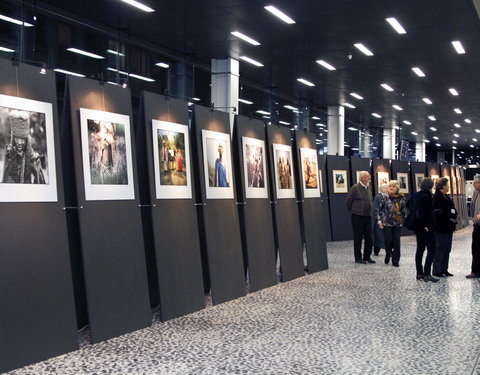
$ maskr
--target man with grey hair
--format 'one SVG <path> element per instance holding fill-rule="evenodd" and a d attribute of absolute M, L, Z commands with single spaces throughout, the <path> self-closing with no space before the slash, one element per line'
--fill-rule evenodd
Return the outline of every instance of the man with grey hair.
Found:
<path fill-rule="evenodd" d="M 480 278 L 480 173 L 474 176 L 473 184 L 474 190 L 472 198 L 473 214 L 473 222 L 472 245 L 472 260 L 471 273 L 465 277 L 468 278 Z"/>
<path fill-rule="evenodd" d="M 375 263 L 375 261 L 371 259 L 372 247 L 372 225 L 371 221 L 372 203 L 372 196 L 369 188 L 370 174 L 366 171 L 361 171 L 359 174 L 359 182 L 350 188 L 346 201 L 347 208 L 352 214 L 351 218 L 354 237 L 354 252 L 355 262 L 360 264 Z M 361 253 L 362 241 L 364 239 L 364 249 L 363 258 Z"/>

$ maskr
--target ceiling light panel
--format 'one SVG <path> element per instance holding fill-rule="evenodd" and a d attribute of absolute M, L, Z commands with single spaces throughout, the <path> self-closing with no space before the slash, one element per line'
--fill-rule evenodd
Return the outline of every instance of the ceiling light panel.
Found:
<path fill-rule="evenodd" d="M 368 56 L 372 56 L 374 55 L 372 51 L 370 50 L 365 46 L 361 43 L 355 43 L 354 46 L 363 53 Z"/>
<path fill-rule="evenodd" d="M 334 66 L 323 60 L 317 60 L 316 62 L 320 65 L 331 71 L 336 70 L 336 68 Z"/>
<path fill-rule="evenodd" d="M 455 50 L 458 54 L 465 54 L 466 52 L 461 42 L 459 41 L 453 41 L 451 42 Z"/>
<path fill-rule="evenodd" d="M 67 48 L 68 51 L 78 54 L 95 59 L 104 59 L 104 57 L 90 52 L 75 48 Z"/>
<path fill-rule="evenodd" d="M 350 93 L 351 96 L 359 100 L 363 100 L 364 98 L 360 95 L 354 92 Z"/>
<path fill-rule="evenodd" d="M 421 69 L 417 67 L 413 67 L 412 70 L 417 76 L 422 77 L 426 77 L 426 75 Z"/>
<path fill-rule="evenodd" d="M 457 108 L 454 108 L 454 112 L 456 112 L 458 114 L 462 114 L 462 113 L 461 109 Z"/>
<path fill-rule="evenodd" d="M 382 116 L 376 113 L 371 113 L 371 115 L 377 118 L 382 118 Z"/>
<path fill-rule="evenodd" d="M 253 65 L 258 67 L 262 67 L 265 66 L 261 63 L 253 59 L 246 56 L 241 56 L 238 58 Z"/>
<path fill-rule="evenodd" d="M 352 108 L 353 109 L 357 107 L 347 102 L 343 102 L 345 103 L 343 105 L 349 108 Z"/>
<path fill-rule="evenodd" d="M 13 18 L 0 14 L 0 20 L 1 20 L 12 23 L 18 25 L 22 25 L 26 27 L 31 27 L 34 25 L 14 18 Z"/>
<path fill-rule="evenodd" d="M 255 46 L 259 46 L 260 44 L 259 42 L 252 38 L 238 31 L 234 31 L 230 33 L 238 38 L 243 40 Z"/>
<path fill-rule="evenodd" d="M 272 14 L 284 22 L 288 24 L 295 24 L 295 22 L 293 19 L 283 12 L 275 7 L 271 5 L 266 6 L 264 8 Z"/>
<path fill-rule="evenodd" d="M 393 17 L 388 17 L 390 18 L 386 18 L 386 20 L 398 34 L 406 34 L 406 31 L 400 23 Z"/>
<path fill-rule="evenodd" d="M 391 106 L 393 107 L 393 108 L 399 111 L 403 111 L 403 108 L 395 104 Z"/>
<path fill-rule="evenodd" d="M 388 91 L 392 92 L 395 90 L 392 87 L 385 83 L 382 83 L 380 86 L 384 88 L 384 89 Z"/>
<path fill-rule="evenodd" d="M 427 104 L 432 105 L 433 103 L 430 99 L 425 97 L 426 98 L 422 98 L 423 101 Z"/>
<path fill-rule="evenodd" d="M 155 10 L 135 0 L 121 0 L 121 1 L 137 8 L 145 12 L 154 12 Z"/>
<path fill-rule="evenodd" d="M 449 91 L 453 96 L 458 96 L 459 94 L 459 92 L 454 88 L 450 88 Z"/>
<path fill-rule="evenodd" d="M 303 84 L 311 87 L 315 86 L 315 84 L 303 78 L 298 78 L 297 81 Z"/>

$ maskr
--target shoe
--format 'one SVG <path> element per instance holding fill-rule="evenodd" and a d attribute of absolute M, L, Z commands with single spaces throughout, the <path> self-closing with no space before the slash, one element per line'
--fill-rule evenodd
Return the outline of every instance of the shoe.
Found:
<path fill-rule="evenodd" d="M 470 273 L 470 274 L 465 277 L 469 279 L 479 278 L 480 276 L 474 273 Z"/>
<path fill-rule="evenodd" d="M 393 263 L 391 264 L 395 267 L 399 267 L 399 263 Z"/>
<path fill-rule="evenodd" d="M 447 271 L 442 273 L 444 274 L 444 275 L 448 277 L 450 277 L 455 276 Z"/>
<path fill-rule="evenodd" d="M 425 282 L 429 282 L 428 281 L 436 283 L 437 282 L 439 282 L 439 279 L 435 278 L 430 275 L 425 275 L 423 279 L 424 279 Z"/>
<path fill-rule="evenodd" d="M 368 262 L 364 260 L 356 260 L 355 263 L 361 264 L 365 264 Z"/>
<path fill-rule="evenodd" d="M 386 256 L 385 259 L 385 264 L 389 264 L 390 260 L 390 257 Z"/>
<path fill-rule="evenodd" d="M 416 280 L 424 280 L 425 275 L 423 274 L 418 274 L 420 275 L 416 275 Z"/>
<path fill-rule="evenodd" d="M 434 273 L 431 275 L 438 277 L 444 277 L 444 274 L 442 273 Z"/>
<path fill-rule="evenodd" d="M 363 260 L 365 260 L 365 261 L 371 264 L 373 264 L 377 262 L 371 259 L 372 258 L 368 258 Z"/>

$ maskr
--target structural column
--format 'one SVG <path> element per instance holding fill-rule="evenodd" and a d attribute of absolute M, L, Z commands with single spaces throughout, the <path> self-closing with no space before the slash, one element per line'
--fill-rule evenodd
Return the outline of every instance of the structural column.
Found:
<path fill-rule="evenodd" d="M 395 159 L 395 146 L 396 130 L 393 128 L 384 128 L 383 135 L 383 158 L 386 159 Z"/>
<path fill-rule="evenodd" d="M 220 60 L 212 59 L 211 97 L 211 99 L 215 109 L 230 113 L 230 130 L 232 135 L 235 111 L 238 107 L 239 89 L 239 61 L 231 58 Z"/>
<path fill-rule="evenodd" d="M 360 155 L 365 158 L 369 158 L 370 156 L 370 134 L 371 134 L 370 130 L 367 129 L 362 132 L 362 131 L 359 132 L 360 136 L 359 145 L 360 143 Z"/>
<path fill-rule="evenodd" d="M 327 144 L 328 148 L 327 151 L 328 155 L 335 155 L 344 156 L 344 136 L 345 110 L 343 106 L 328 106 L 328 113 L 327 123 L 328 131 Z"/>
<path fill-rule="evenodd" d="M 425 162 L 426 158 L 426 146 L 425 142 L 421 141 L 423 142 L 416 142 L 416 160 L 421 162 Z"/>

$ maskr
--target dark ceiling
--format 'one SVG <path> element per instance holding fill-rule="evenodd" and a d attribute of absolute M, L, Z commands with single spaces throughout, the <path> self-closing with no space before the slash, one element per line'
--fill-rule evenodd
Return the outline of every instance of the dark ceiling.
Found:
<path fill-rule="evenodd" d="M 479 145 L 472 139 L 480 136 L 474 129 L 480 129 L 480 30 L 479 18 L 472 0 L 337 0 L 323 1 L 301 0 L 294 1 L 276 0 L 272 4 L 292 17 L 297 22 L 289 26 L 263 9 L 270 2 L 257 0 L 197 0 L 143 1 L 156 10 L 152 13 L 144 13 L 118 0 L 69 0 L 53 1 L 46 0 L 43 4 L 113 29 L 127 31 L 133 37 L 152 43 L 178 56 L 186 56 L 193 61 L 208 67 L 212 58 L 238 57 L 245 55 L 263 63 L 265 67 L 257 67 L 240 61 L 241 77 L 279 96 L 291 99 L 291 103 L 325 110 L 327 106 L 348 102 L 355 105 L 355 109 L 346 108 L 346 120 L 365 128 L 400 126 L 404 137 L 411 141 L 427 139 L 433 144 L 439 142 L 442 149 L 452 149 L 452 140 L 456 140 L 458 149 L 472 150 L 469 145 Z M 253 46 L 230 35 L 236 29 L 260 42 L 261 46 Z M 384 19 L 388 17 L 395 17 L 408 32 L 403 35 L 398 34 Z M 260 109 L 268 110 L 269 103 L 262 97 L 244 97 L 254 102 L 253 111 Z M 374 56 L 366 56 L 352 46 L 360 41 L 374 52 Z M 458 55 L 450 43 L 460 39 L 467 53 Z M 337 67 L 335 71 L 326 70 L 315 62 L 322 59 Z M 307 87 L 297 81 L 301 76 L 314 83 L 316 87 Z M 410 69 L 419 66 L 426 74 L 425 78 L 418 77 Z M 381 87 L 382 82 L 389 85 L 396 91 L 390 92 Z M 461 95 L 452 97 L 448 88 L 455 88 Z M 349 95 L 353 91 L 365 98 L 358 100 Z M 378 120 L 371 116 L 372 111 L 384 117 Z M 424 97 L 431 99 L 432 105 L 425 104 Z M 392 108 L 393 103 L 399 105 L 403 111 Z M 462 114 L 455 113 L 453 108 L 461 108 Z M 437 121 L 428 120 L 429 115 L 434 115 Z M 404 125 L 403 120 L 409 121 L 413 125 Z M 429 130 L 433 125 L 438 131 Z M 453 127 L 456 122 L 461 128 Z"/>

